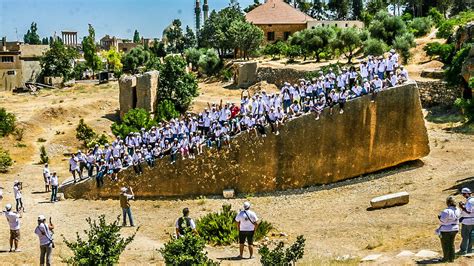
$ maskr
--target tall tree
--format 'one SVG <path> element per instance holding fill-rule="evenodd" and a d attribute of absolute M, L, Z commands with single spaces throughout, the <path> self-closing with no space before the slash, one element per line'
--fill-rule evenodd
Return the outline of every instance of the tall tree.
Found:
<path fill-rule="evenodd" d="M 76 50 L 72 48 L 67 47 L 60 41 L 54 41 L 51 43 L 51 47 L 40 59 L 40 64 L 42 71 L 42 75 L 45 76 L 62 77 L 66 81 L 72 77 L 73 73 L 73 63 L 75 58 L 77 58 L 78 54 Z"/>
<path fill-rule="evenodd" d="M 155 38 L 153 44 L 150 48 L 150 50 L 156 57 L 160 58 L 164 58 L 167 54 L 164 42 L 159 40 Z"/>
<path fill-rule="evenodd" d="M 455 15 L 461 12 L 471 10 L 471 11 L 474 10 L 474 2 L 470 0 L 454 0 L 451 11 L 451 15 Z"/>
<path fill-rule="evenodd" d="M 453 0 L 438 0 L 437 3 L 436 7 L 437 7 L 439 11 L 443 14 L 446 19 L 447 15 L 447 14 L 450 9 L 453 5 L 455 1 Z"/>
<path fill-rule="evenodd" d="M 329 10 L 333 12 L 333 17 L 336 19 L 347 19 L 348 17 L 349 9 L 350 3 L 349 5 L 349 0 L 329 0 L 328 5 Z"/>
<path fill-rule="evenodd" d="M 136 43 L 140 43 L 141 41 L 140 35 L 138 31 L 136 30 L 134 31 L 133 42 Z"/>
<path fill-rule="evenodd" d="M 193 48 L 197 46 L 197 41 L 196 36 L 193 31 L 188 25 L 186 28 L 186 32 L 184 38 L 184 49 Z"/>
<path fill-rule="evenodd" d="M 108 51 L 103 51 L 102 53 L 102 57 L 106 59 L 107 65 L 107 69 L 116 73 L 121 71 L 123 67 L 123 65 L 121 61 L 122 55 L 121 53 L 112 48 Z"/>
<path fill-rule="evenodd" d="M 239 50 L 241 54 L 244 59 L 248 59 L 251 52 L 257 50 L 262 43 L 264 34 L 262 30 L 256 26 L 252 24 L 245 21 L 237 20 L 231 23 L 229 30 L 230 34 L 234 44 L 234 51 Z"/>
<path fill-rule="evenodd" d="M 328 8 L 326 2 L 323 0 L 313 0 L 311 7 L 308 11 L 307 14 L 312 17 L 318 19 L 322 20 L 327 18 L 327 10 Z"/>
<path fill-rule="evenodd" d="M 340 53 L 344 54 L 348 60 L 348 64 L 350 64 L 353 57 L 355 51 L 362 46 L 362 41 L 361 36 L 362 32 L 358 29 L 352 28 L 345 28 L 337 32 L 336 37 L 332 40 L 331 44 L 332 48 L 340 51 Z"/>
<path fill-rule="evenodd" d="M 260 0 L 254 0 L 254 3 L 243 9 L 245 10 L 242 10 L 246 13 L 248 13 L 257 7 L 261 5 Z"/>
<path fill-rule="evenodd" d="M 179 19 L 175 19 L 172 23 L 171 27 L 168 28 L 165 33 L 165 36 L 168 42 L 168 46 L 167 49 L 169 53 L 183 53 L 184 51 L 184 37 L 182 27 L 181 29 L 182 24 L 180 20 Z"/>
<path fill-rule="evenodd" d="M 320 53 L 331 47 L 329 45 L 335 35 L 334 29 L 330 27 L 323 27 L 319 26 L 312 29 L 306 29 L 299 32 L 294 33 L 289 40 L 289 43 L 293 46 L 298 46 L 301 48 L 305 61 L 308 56 L 314 53 L 315 58 L 319 63 L 320 59 Z"/>
<path fill-rule="evenodd" d="M 32 44 L 36 45 L 41 44 L 41 40 L 38 34 L 37 33 L 37 24 L 34 22 L 32 22 L 30 28 L 24 36 L 24 42 L 27 44 Z"/>
<path fill-rule="evenodd" d="M 88 32 L 89 34 L 83 38 L 82 45 L 82 49 L 84 53 L 84 58 L 86 62 L 86 66 L 91 70 L 92 70 L 93 74 L 102 68 L 102 63 L 100 58 L 97 53 L 97 49 L 95 41 L 95 31 L 92 25 L 90 23 L 89 25 Z"/>
<path fill-rule="evenodd" d="M 387 0 L 369 0 L 366 5 L 366 10 L 368 14 L 376 14 L 378 11 L 383 10 L 387 10 L 387 6 L 388 6 Z"/>
<path fill-rule="evenodd" d="M 361 16 L 363 9 L 363 1 L 361 0 L 352 0 L 352 17 L 354 20 L 358 20 L 362 17 Z"/>

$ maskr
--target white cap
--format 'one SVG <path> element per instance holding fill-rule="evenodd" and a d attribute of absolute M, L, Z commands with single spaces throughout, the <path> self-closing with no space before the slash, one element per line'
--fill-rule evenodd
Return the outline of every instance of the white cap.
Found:
<path fill-rule="evenodd" d="M 127 188 L 125 187 L 123 187 L 120 189 L 122 193 L 123 193 L 127 192 Z"/>
<path fill-rule="evenodd" d="M 472 193 L 470 189 L 468 188 L 462 188 L 461 193 L 464 194 L 471 194 Z"/>
<path fill-rule="evenodd" d="M 249 209 L 251 205 L 250 202 L 246 201 L 247 202 L 244 202 L 243 206 L 245 210 L 248 210 Z"/>
<path fill-rule="evenodd" d="M 14 184 L 18 184 L 19 182 L 20 181 L 16 180 L 15 179 Z"/>
<path fill-rule="evenodd" d="M 39 215 L 38 217 L 38 221 L 43 221 L 47 218 L 43 215 Z"/>
<path fill-rule="evenodd" d="M 12 209 L 12 205 L 10 204 L 6 204 L 5 208 L 8 212 L 9 211 Z"/>

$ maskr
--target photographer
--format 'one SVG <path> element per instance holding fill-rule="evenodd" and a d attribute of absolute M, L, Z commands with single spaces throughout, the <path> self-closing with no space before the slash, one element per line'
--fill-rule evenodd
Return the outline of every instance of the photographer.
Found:
<path fill-rule="evenodd" d="M 49 220 L 49 225 L 46 224 L 46 219 L 44 215 L 38 215 L 38 225 L 35 230 L 35 234 L 38 236 L 40 244 L 40 265 L 45 265 L 45 259 L 46 261 L 46 265 L 51 265 L 52 257 L 52 251 L 54 247 L 53 236 L 53 231 L 54 227 L 51 221 L 51 217 Z"/>
<path fill-rule="evenodd" d="M 130 207 L 130 200 L 134 200 L 134 194 L 132 189 L 130 186 L 127 190 L 126 186 L 121 188 L 121 193 L 119 197 L 120 201 L 120 205 L 122 209 L 123 217 L 123 222 L 122 226 L 126 226 L 126 220 L 127 216 L 128 216 L 131 228 L 135 226 L 134 225 L 132 213 Z M 130 191 L 130 194 L 127 194 L 128 191 Z"/>
<path fill-rule="evenodd" d="M 20 182 L 17 180 L 15 180 L 14 183 L 13 189 L 14 195 L 16 202 L 16 211 L 18 212 L 21 210 L 25 211 L 22 201 L 22 192 L 21 194 L 22 186 L 22 182 Z"/>
<path fill-rule="evenodd" d="M 237 224 L 239 230 L 239 234 L 240 254 L 238 258 L 241 259 L 243 258 L 243 253 L 245 245 L 245 241 L 247 241 L 250 255 L 251 259 L 253 256 L 253 239 L 254 235 L 258 228 L 258 217 L 254 212 L 250 210 L 250 206 L 251 206 L 249 202 L 245 202 L 243 206 L 244 210 L 240 211 L 238 215 L 236 216 L 235 220 Z"/>
<path fill-rule="evenodd" d="M 12 207 L 11 204 L 7 204 L 5 208 L 5 216 L 9 224 L 10 230 L 10 252 L 14 251 L 19 253 L 20 227 L 20 220 L 18 220 L 22 217 L 21 213 L 16 213 L 12 211 Z M 15 249 L 13 251 L 12 249 L 14 245 Z"/>
<path fill-rule="evenodd" d="M 473 243 L 471 238 L 471 234 L 474 228 L 474 198 L 471 197 L 472 193 L 469 188 L 462 188 L 461 193 L 466 200 L 467 203 L 459 202 L 459 206 L 462 211 L 460 221 L 462 225 L 461 232 L 462 240 L 459 253 L 460 255 L 464 255 L 468 253 L 472 253 L 472 247 Z"/>

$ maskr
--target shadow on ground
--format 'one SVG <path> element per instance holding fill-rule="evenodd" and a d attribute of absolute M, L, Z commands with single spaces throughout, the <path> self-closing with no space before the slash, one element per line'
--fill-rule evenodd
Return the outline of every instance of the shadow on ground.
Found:
<path fill-rule="evenodd" d="M 452 195 L 458 195 L 460 194 L 460 190 L 465 187 L 469 188 L 472 190 L 474 190 L 474 176 L 469 177 L 465 178 L 456 181 L 456 184 L 453 186 L 442 191 L 450 191 L 454 194 Z"/>

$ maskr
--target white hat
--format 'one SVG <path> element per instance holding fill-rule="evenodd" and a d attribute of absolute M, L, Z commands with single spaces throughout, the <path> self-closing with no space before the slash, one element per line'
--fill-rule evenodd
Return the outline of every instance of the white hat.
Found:
<path fill-rule="evenodd" d="M 127 192 L 127 188 L 126 187 L 122 187 L 121 190 L 122 194 L 123 193 Z"/>
<path fill-rule="evenodd" d="M 5 208 L 8 212 L 9 211 L 12 209 L 12 205 L 10 204 L 6 204 Z"/>
<path fill-rule="evenodd" d="M 244 202 L 243 206 L 245 210 L 248 210 L 249 209 L 251 205 L 250 202 L 246 201 L 247 202 Z"/>
<path fill-rule="evenodd" d="M 43 221 L 47 218 L 43 215 L 39 215 L 38 217 L 38 221 Z"/>
<path fill-rule="evenodd" d="M 15 179 L 14 184 L 18 184 L 19 182 L 20 181 L 16 180 Z"/>
<path fill-rule="evenodd" d="M 462 188 L 461 193 L 464 194 L 471 194 L 472 193 L 470 189 L 465 187 L 466 188 Z"/>

